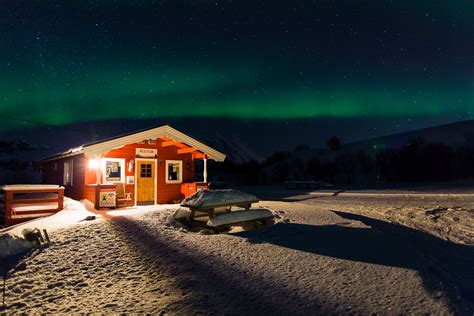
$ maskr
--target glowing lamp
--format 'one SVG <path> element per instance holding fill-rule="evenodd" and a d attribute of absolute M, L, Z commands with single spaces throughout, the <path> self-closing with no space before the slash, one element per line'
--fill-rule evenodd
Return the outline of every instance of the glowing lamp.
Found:
<path fill-rule="evenodd" d="M 89 168 L 92 169 L 98 169 L 100 166 L 100 160 L 96 158 L 93 158 L 89 159 Z"/>

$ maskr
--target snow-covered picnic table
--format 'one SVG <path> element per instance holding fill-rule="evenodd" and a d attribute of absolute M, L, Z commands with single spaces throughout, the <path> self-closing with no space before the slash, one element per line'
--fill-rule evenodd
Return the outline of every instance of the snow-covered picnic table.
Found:
<path fill-rule="evenodd" d="M 190 221 L 194 221 L 197 212 L 205 213 L 209 217 L 208 226 L 214 227 L 239 222 L 249 221 L 273 217 L 273 214 L 268 210 L 259 209 L 257 210 L 250 210 L 253 203 L 259 202 L 259 200 L 256 196 L 236 190 L 229 189 L 227 190 L 201 190 L 183 200 L 181 206 L 187 207 L 192 211 L 189 217 Z M 214 212 L 219 209 L 225 209 L 227 213 L 216 215 Z M 245 209 L 244 211 L 237 211 L 231 212 L 232 207 L 239 207 Z"/>

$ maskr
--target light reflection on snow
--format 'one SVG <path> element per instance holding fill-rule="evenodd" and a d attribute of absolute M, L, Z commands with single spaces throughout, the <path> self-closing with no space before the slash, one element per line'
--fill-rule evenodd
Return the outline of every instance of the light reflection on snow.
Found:
<path fill-rule="evenodd" d="M 122 209 L 108 211 L 107 210 L 106 215 L 114 217 L 127 216 L 132 216 L 149 212 L 173 209 L 173 210 L 178 208 L 180 204 L 162 204 L 164 205 L 159 205 L 139 206 L 135 206 Z"/>

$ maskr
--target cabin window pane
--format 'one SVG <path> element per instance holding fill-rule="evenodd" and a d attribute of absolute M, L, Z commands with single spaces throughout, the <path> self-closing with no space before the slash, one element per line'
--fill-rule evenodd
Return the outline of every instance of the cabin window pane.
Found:
<path fill-rule="evenodd" d="M 114 159 L 108 158 L 110 159 L 104 159 L 104 163 L 103 168 L 104 179 L 106 183 L 115 182 L 124 182 L 125 160 L 123 159 Z"/>
<path fill-rule="evenodd" d="M 64 162 L 63 184 L 64 185 L 68 185 L 72 186 L 73 184 L 73 160 L 69 160 L 69 161 Z"/>
<path fill-rule="evenodd" d="M 145 178 L 152 178 L 152 164 L 141 164 L 140 167 L 140 177 Z"/>
<path fill-rule="evenodd" d="M 169 183 L 181 183 L 182 181 L 182 161 L 175 161 L 170 160 L 166 161 L 166 182 Z"/>

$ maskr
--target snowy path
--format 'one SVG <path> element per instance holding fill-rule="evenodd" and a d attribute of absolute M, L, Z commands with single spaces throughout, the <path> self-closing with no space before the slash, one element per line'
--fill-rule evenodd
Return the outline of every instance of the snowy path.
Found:
<path fill-rule="evenodd" d="M 348 200 L 321 201 L 309 200 L 303 203 L 261 202 L 260 205 L 272 208 L 291 221 L 287 224 L 280 224 L 269 230 L 244 232 L 234 235 L 201 235 L 182 231 L 163 226 L 172 210 L 82 223 L 69 229 L 55 232 L 52 236 L 53 244 L 22 259 L 11 272 L 7 284 L 7 312 L 48 313 L 93 312 L 138 312 L 182 314 L 255 314 L 376 313 L 393 313 L 472 314 L 472 305 L 462 296 L 459 300 L 459 283 L 448 281 L 451 274 L 434 260 L 446 260 L 443 256 L 433 257 L 431 251 L 443 249 L 443 254 L 452 255 L 463 259 L 451 268 L 459 268 L 465 277 L 470 274 L 465 269 L 472 259 L 472 247 L 450 243 L 417 231 L 359 215 L 355 205 Z M 347 213 L 350 204 L 354 209 Z"/>

